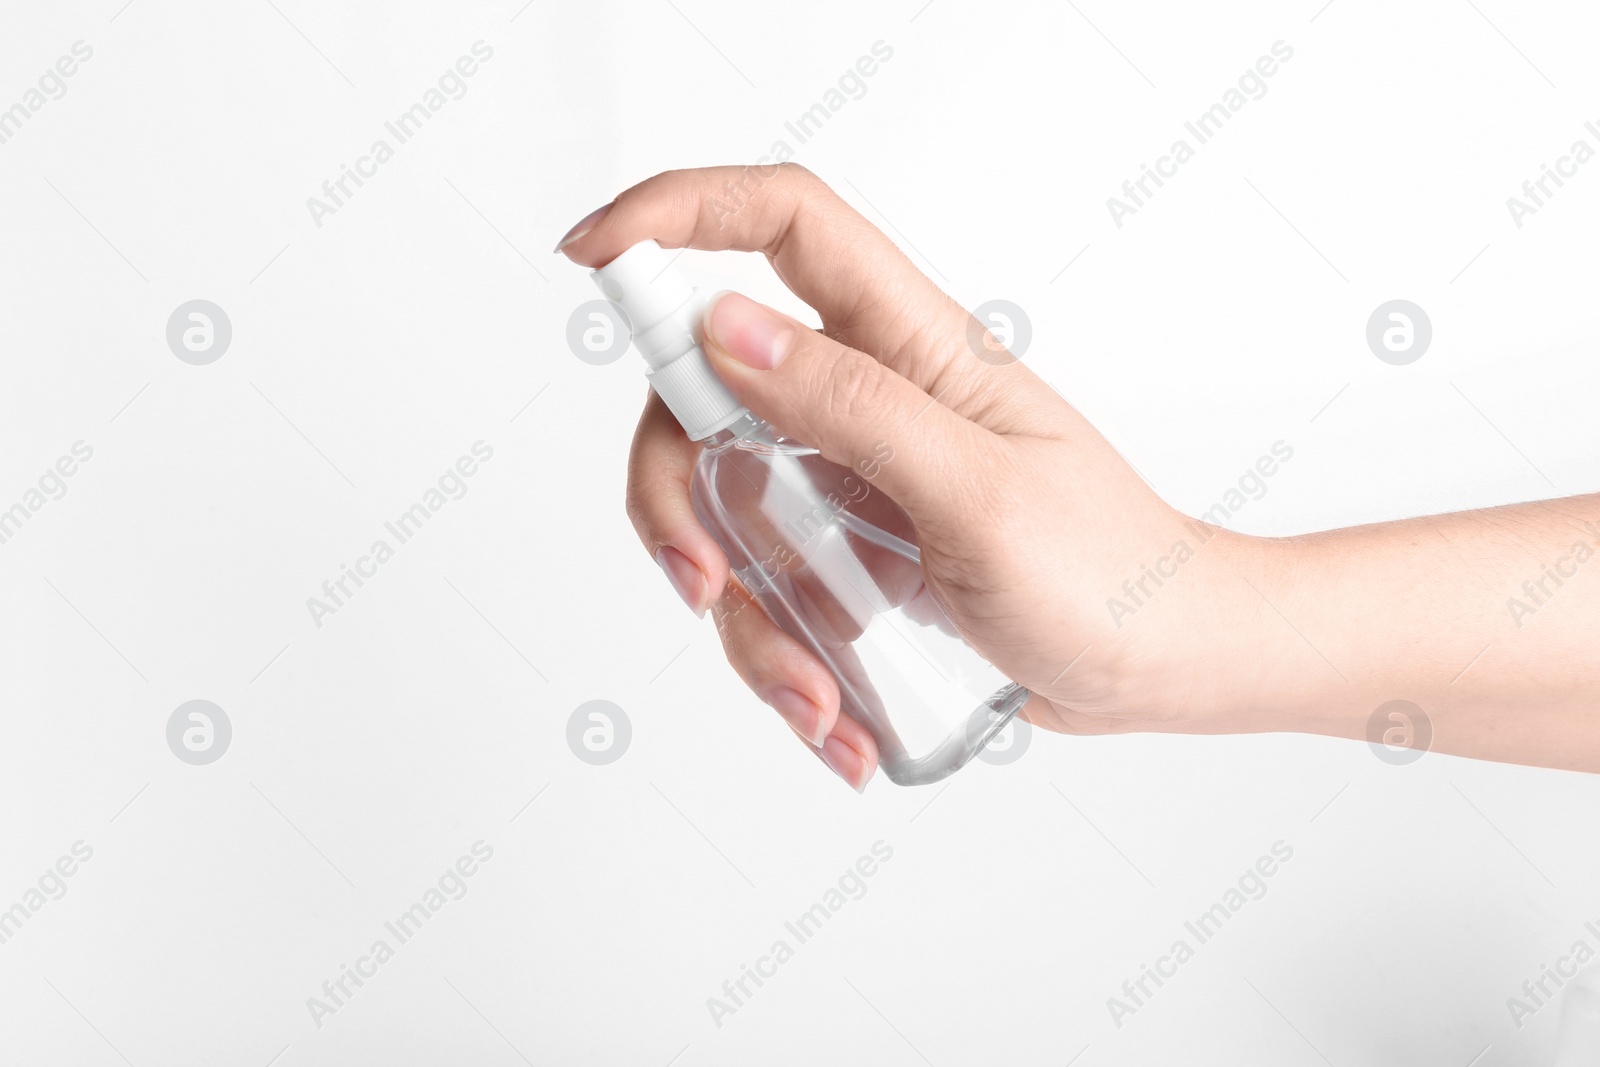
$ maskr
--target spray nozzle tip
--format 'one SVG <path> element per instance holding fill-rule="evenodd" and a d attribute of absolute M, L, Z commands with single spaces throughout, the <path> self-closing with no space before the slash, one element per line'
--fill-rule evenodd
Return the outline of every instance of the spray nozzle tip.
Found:
<path fill-rule="evenodd" d="M 591 275 L 603 295 L 625 318 L 635 347 L 650 367 L 649 382 L 693 440 L 700 440 L 732 424 L 747 413 L 715 374 L 699 344 L 698 327 L 703 305 L 696 292 L 674 265 L 678 254 L 665 251 L 653 239 L 635 244 Z"/>
<path fill-rule="evenodd" d="M 693 298 L 694 290 L 674 265 L 676 256 L 668 253 L 654 240 L 644 240 L 630 247 L 605 266 L 592 272 L 592 277 L 603 295 L 625 315 L 635 335 L 649 330 L 684 307 Z"/>

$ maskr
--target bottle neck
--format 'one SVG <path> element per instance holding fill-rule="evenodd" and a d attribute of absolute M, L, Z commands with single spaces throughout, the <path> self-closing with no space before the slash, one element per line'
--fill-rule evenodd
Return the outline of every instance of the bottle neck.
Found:
<path fill-rule="evenodd" d="M 759 440 L 770 438 L 773 432 L 769 424 L 746 411 L 739 419 L 729 426 L 701 440 L 701 444 L 708 449 L 720 449 L 741 440 Z"/>

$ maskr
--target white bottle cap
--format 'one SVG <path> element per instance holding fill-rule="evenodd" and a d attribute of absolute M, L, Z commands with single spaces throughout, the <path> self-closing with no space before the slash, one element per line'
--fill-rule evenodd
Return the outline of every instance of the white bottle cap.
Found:
<path fill-rule="evenodd" d="M 649 366 L 648 381 L 693 440 L 701 440 L 733 424 L 748 413 L 715 374 L 701 346 L 701 317 L 705 302 L 673 265 L 673 259 L 652 239 L 634 245 L 591 275 L 603 295 L 621 312 L 629 326 L 633 344 Z"/>

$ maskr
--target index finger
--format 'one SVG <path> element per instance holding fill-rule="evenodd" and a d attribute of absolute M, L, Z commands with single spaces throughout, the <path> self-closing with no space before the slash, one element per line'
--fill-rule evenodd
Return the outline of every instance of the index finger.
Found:
<path fill-rule="evenodd" d="M 870 354 L 934 395 L 940 390 L 938 379 L 954 353 L 922 351 L 928 338 L 962 337 L 969 315 L 917 269 L 892 241 L 808 170 L 794 163 L 668 171 L 623 191 L 589 230 L 559 249 L 578 264 L 600 267 L 639 241 L 653 238 L 664 247 L 763 252 L 787 287 L 819 313 L 827 334 Z"/>

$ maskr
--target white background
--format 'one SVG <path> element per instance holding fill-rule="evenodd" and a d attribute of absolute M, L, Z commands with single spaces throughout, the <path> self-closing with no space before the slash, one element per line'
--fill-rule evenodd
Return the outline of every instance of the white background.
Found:
<path fill-rule="evenodd" d="M 0 108 L 16 102 L 79 39 L 95 55 L 0 151 L 0 507 L 10 507 L 80 438 L 95 455 L 0 551 L 0 909 L 12 905 L 79 839 L 94 855 L 0 950 L 0 1062 L 69 1064 L 978 1063 L 1539 1064 L 1552 1056 L 1558 1007 L 1514 1028 L 1505 1002 L 1598 920 L 1600 779 L 1430 756 L 1395 768 L 1360 743 L 1300 736 L 1033 738 L 1024 758 L 916 790 L 877 781 L 859 798 L 805 755 L 723 664 L 712 625 L 690 617 L 637 544 L 620 506 L 628 436 L 643 390 L 634 358 L 592 367 L 566 349 L 567 316 L 595 293 L 584 273 L 546 251 L 571 222 L 633 182 L 670 167 L 754 161 L 782 139 L 966 306 L 1003 297 L 1029 311 L 1035 336 L 1026 356 L 1180 508 L 1204 511 L 1279 439 L 1295 454 L 1235 525 L 1271 535 L 1595 490 L 1597 161 L 1517 229 L 1504 202 L 1600 118 L 1594 16 L 1579 5 L 1469 0 L 1137 5 L 958 0 L 897 2 L 367 3 L 10 0 L 0 26 Z M 1104 203 L 1280 39 L 1295 50 L 1267 88 L 1120 230 Z M 495 457 L 337 614 L 315 627 L 305 603 L 480 438 Z M 339 213 L 313 224 L 306 202 L 481 38 L 495 56 Z M 1279 839 L 1295 853 L 1254 900 L 1119 1029 L 1105 1005 Z M 307 1002 L 480 838 L 495 856 L 335 1014 L 314 1025 Z M 894 856 L 743 1008 L 716 1026 L 706 1005 L 880 839 Z M 609 767 L 581 763 L 565 744 L 567 716 L 589 699 L 614 700 L 632 720 L 632 747 Z M 1432 317 L 1433 347 L 1410 367 L 1380 363 L 1363 339 L 1368 314 L 1400 297 Z M 166 747 L 167 716 L 196 697 L 226 708 L 235 736 L 219 763 L 190 767 Z M 235 339 L 216 364 L 190 367 L 165 346 L 168 314 L 195 297 L 225 308 Z M 784 131 L 881 39 L 895 54 L 809 144 Z M 758 257 L 686 256 L 698 279 L 780 299 Z"/>

